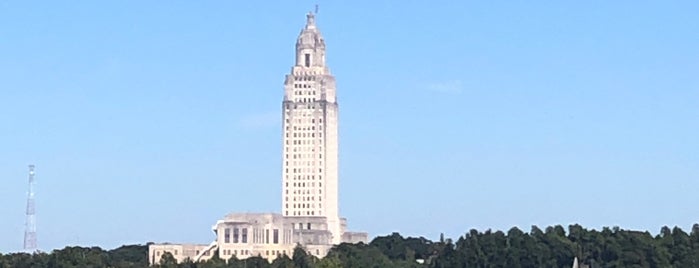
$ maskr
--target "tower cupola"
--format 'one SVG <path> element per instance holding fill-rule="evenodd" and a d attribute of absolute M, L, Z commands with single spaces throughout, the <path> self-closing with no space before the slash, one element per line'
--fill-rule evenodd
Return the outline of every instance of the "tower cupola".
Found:
<path fill-rule="evenodd" d="M 306 24 L 299 35 L 296 45 L 296 65 L 306 67 L 325 67 L 325 43 L 323 38 L 315 23 L 315 14 L 310 12 L 306 15 L 307 19 Z"/>

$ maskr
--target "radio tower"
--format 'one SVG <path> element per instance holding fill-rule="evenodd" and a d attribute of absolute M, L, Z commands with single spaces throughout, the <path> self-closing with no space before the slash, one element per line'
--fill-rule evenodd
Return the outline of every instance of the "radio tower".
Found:
<path fill-rule="evenodd" d="M 35 203 L 34 194 L 35 178 L 34 165 L 29 165 L 29 188 L 27 201 L 26 214 L 26 218 L 24 238 L 24 250 L 30 253 L 36 251 L 37 247 L 36 219 Z"/>

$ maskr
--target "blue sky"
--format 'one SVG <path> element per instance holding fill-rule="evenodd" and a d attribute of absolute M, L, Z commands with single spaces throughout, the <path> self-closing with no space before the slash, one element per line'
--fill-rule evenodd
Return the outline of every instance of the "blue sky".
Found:
<path fill-rule="evenodd" d="M 593 228 L 613 225 L 656 232 L 664 225 L 688 227 L 699 220 L 696 191 L 699 187 L 699 22 L 697 1 L 597 1 L 321 1 L 317 22 L 327 41 L 329 66 L 337 78 L 340 107 L 340 209 L 352 228 L 380 236 L 394 231 L 436 239 L 441 232 L 454 238 L 473 228 L 484 230 L 577 223 Z M 84 1 L 52 2 L 0 1 L 0 252 L 21 250 L 28 163 L 37 164 L 38 244 L 44 251 L 71 245 L 95 245 L 110 248 L 129 243 L 162 242 L 211 242 L 214 221 L 230 212 L 279 212 L 282 79 L 293 63 L 294 42 L 314 1 L 245 2 L 219 1 Z"/>

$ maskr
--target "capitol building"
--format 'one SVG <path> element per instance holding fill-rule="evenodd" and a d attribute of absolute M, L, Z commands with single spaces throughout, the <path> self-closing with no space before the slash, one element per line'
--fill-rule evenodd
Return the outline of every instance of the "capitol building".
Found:
<path fill-rule="evenodd" d="M 333 246 L 342 243 L 367 243 L 368 234 L 363 232 L 351 232 L 347 230 L 347 220 L 339 216 L 338 191 L 338 108 L 335 79 L 326 64 L 326 44 L 315 22 L 315 14 L 309 12 L 306 23 L 297 40 L 294 65 L 284 79 L 284 94 L 282 106 L 282 172 L 281 176 L 282 194 L 281 213 L 231 213 L 216 222 L 212 228 L 216 238 L 209 244 L 183 244 L 161 243 L 149 245 L 149 260 L 152 265 L 158 263 L 164 253 L 168 252 L 179 262 L 189 259 L 196 261 L 210 259 L 217 250 L 220 258 L 226 260 L 234 256 L 240 259 L 256 256 L 260 256 L 270 261 L 281 255 L 291 256 L 295 247 L 300 244 L 308 253 L 323 258 Z"/>

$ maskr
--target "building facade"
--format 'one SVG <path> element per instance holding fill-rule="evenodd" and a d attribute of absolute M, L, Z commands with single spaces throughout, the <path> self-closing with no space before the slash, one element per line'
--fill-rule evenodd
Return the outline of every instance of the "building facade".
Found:
<path fill-rule="evenodd" d="M 307 23 L 297 39 L 295 63 L 285 80 L 284 86 L 283 115 L 283 137 L 282 214 L 288 217 L 326 217 L 327 226 L 334 235 L 331 240 L 336 244 L 341 241 L 340 222 L 338 210 L 338 107 L 336 96 L 335 80 L 325 63 L 326 55 L 325 41 L 315 24 L 314 15 L 309 13 L 307 17 Z"/>
<path fill-rule="evenodd" d="M 346 231 L 347 221 L 339 216 L 338 191 L 338 106 L 336 95 L 335 79 L 326 64 L 326 51 L 325 42 L 315 23 L 315 14 L 308 13 L 305 25 L 296 42 L 295 60 L 290 72 L 285 76 L 282 109 L 282 204 L 281 213 L 233 213 L 216 222 L 212 229 L 217 238 L 208 245 L 180 244 L 150 244 L 149 249 L 149 259 L 154 265 L 166 251 L 172 254 L 178 262 L 188 258 L 194 261 L 209 259 L 216 250 L 220 258 L 228 259 L 234 256 L 239 259 L 255 256 L 260 256 L 271 260 L 281 255 L 291 256 L 295 247 L 300 244 L 308 253 L 318 257 L 324 257 L 333 246 L 342 243 L 367 243 L 368 233 Z"/>

